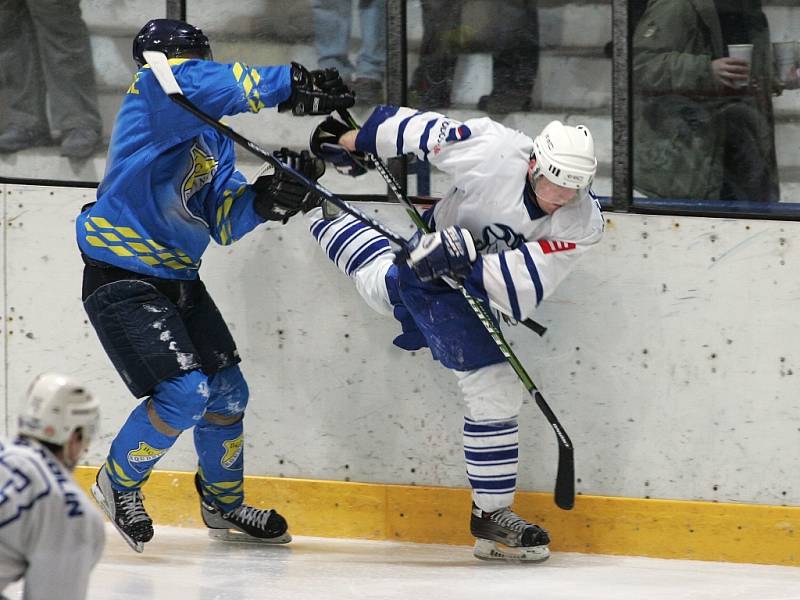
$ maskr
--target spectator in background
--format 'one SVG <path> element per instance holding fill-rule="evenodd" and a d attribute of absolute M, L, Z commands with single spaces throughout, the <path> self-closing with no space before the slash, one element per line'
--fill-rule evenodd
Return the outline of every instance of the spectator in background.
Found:
<path fill-rule="evenodd" d="M 486 37 L 493 40 L 493 72 L 491 93 L 480 98 L 477 108 L 483 111 L 500 114 L 529 110 L 532 104 L 531 95 L 538 69 L 539 48 L 538 17 L 535 0 L 508 0 L 492 6 L 493 14 Z M 412 87 L 419 95 L 419 106 L 427 108 L 449 108 L 454 73 L 465 27 L 460 24 L 464 0 L 421 0 L 423 24 L 423 32 L 419 65 L 413 76 Z"/>
<path fill-rule="evenodd" d="M 349 60 L 349 52 L 352 16 L 352 0 L 312 0 L 312 6 L 314 14 L 315 42 L 318 55 L 318 64 L 320 68 L 336 68 L 343 78 L 351 80 L 350 87 L 355 93 L 357 103 L 374 105 L 384 101 L 384 79 L 386 56 L 386 0 L 358 0 L 361 35 L 361 44 L 355 65 Z"/>
<path fill-rule="evenodd" d="M 767 22 L 759 0 L 651 0 L 635 32 L 634 41 L 634 187 L 648 196 L 685 199 L 779 201 L 779 189 L 774 140 L 774 121 L 771 94 L 779 89 L 773 79 L 771 47 Z M 727 56 L 728 44 L 753 44 L 751 63 Z"/>
<path fill-rule="evenodd" d="M 64 0 L 57 2 L 42 0 L 0 0 L 0 82 L 7 112 L 3 120 L 5 128 L 0 134 L 0 152 L 14 152 L 28 147 L 51 144 L 51 137 L 46 108 L 48 99 L 53 128 L 61 132 L 61 154 L 73 158 L 88 158 L 100 142 L 101 120 L 98 112 L 94 74 L 88 31 L 82 18 L 79 0 Z"/>

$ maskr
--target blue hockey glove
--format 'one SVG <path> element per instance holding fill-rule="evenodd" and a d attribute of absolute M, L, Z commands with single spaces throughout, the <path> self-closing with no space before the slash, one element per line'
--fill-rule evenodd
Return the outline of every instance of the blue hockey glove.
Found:
<path fill-rule="evenodd" d="M 334 117 L 329 117 L 319 124 L 312 133 L 309 145 L 312 153 L 319 158 L 332 164 L 340 173 L 354 177 L 361 175 L 374 166 L 366 154 L 357 151 L 351 152 L 339 144 L 340 137 L 352 129 L 349 126 Z"/>
<path fill-rule="evenodd" d="M 477 258 L 477 252 L 471 235 L 468 230 L 458 227 L 449 227 L 441 231 L 414 236 L 410 242 L 411 248 L 407 257 L 403 257 L 421 281 L 426 282 L 443 277 L 448 277 L 458 280 L 462 280 L 471 272 L 473 264 Z"/>

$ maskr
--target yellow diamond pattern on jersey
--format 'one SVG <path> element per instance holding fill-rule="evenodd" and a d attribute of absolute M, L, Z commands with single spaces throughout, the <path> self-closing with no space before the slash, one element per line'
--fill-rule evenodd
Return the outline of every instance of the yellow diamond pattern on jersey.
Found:
<path fill-rule="evenodd" d="M 200 267 L 187 254 L 179 249 L 172 249 L 166 248 L 152 240 L 145 238 L 129 227 L 118 227 L 101 217 L 90 217 L 89 221 L 84 222 L 87 231 L 86 240 L 91 246 L 106 248 L 118 256 L 138 258 L 142 262 L 150 266 L 165 266 L 174 270 Z"/>
<path fill-rule="evenodd" d="M 258 87 L 260 80 L 260 75 L 257 70 L 243 63 L 237 62 L 233 64 L 232 72 L 236 80 L 241 86 L 250 107 L 251 112 L 256 113 L 266 106 L 261 99 Z"/>
<path fill-rule="evenodd" d="M 223 245 L 229 245 L 236 241 L 232 234 L 232 226 L 230 216 L 230 212 L 235 200 L 241 197 L 246 190 L 246 186 L 242 184 L 235 192 L 230 190 L 225 190 L 223 194 L 224 200 L 217 208 L 215 226 L 217 230 L 219 242 Z"/>

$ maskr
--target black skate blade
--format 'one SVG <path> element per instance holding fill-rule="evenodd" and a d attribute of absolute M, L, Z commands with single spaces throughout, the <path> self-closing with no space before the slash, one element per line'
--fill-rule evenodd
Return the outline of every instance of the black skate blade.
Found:
<path fill-rule="evenodd" d="M 208 528 L 209 539 L 226 542 L 243 543 L 275 545 L 287 544 L 292 541 L 291 535 L 287 532 L 279 536 L 272 538 L 258 538 L 232 528 L 226 529 Z"/>
<path fill-rule="evenodd" d="M 550 557 L 550 552 L 548 546 L 512 547 L 490 540 L 477 538 L 473 550 L 473 555 L 480 560 L 491 561 L 501 561 L 523 563 L 542 563 Z"/>
<path fill-rule="evenodd" d="M 143 553 L 144 543 L 135 541 L 120 528 L 108 510 L 105 497 L 97 484 L 94 484 L 91 489 L 93 497 L 111 523 L 120 534 L 125 541 L 132 549 L 138 553 Z"/>

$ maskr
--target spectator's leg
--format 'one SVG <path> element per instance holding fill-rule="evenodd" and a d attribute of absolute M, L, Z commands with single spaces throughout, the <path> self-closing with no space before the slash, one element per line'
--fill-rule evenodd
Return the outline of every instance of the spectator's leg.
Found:
<path fill-rule="evenodd" d="M 420 61 L 413 77 L 412 85 L 419 94 L 419 107 L 424 108 L 449 108 L 453 78 L 458 54 L 460 24 L 463 0 L 421 0 L 423 24 L 423 36 L 420 51 Z"/>
<path fill-rule="evenodd" d="M 2 120 L 3 131 L 0 135 L 0 152 L 14 151 L 48 141 L 49 137 L 45 107 L 45 83 L 40 63 L 40 58 L 33 24 L 30 13 L 24 0 L 0 0 L 0 88 L 3 94 L 3 103 L 6 108 Z"/>
<path fill-rule="evenodd" d="M 359 10 L 362 42 L 357 64 L 357 75 L 373 79 L 383 80 L 385 70 L 386 54 L 386 0 L 359 0 Z"/>
<path fill-rule="evenodd" d="M 358 56 L 353 84 L 357 99 L 363 103 L 372 105 L 383 102 L 383 85 L 386 57 L 386 0 L 359 0 L 358 4 L 361 34 L 361 48 Z"/>
<path fill-rule="evenodd" d="M 503 3 L 499 10 L 494 39 L 499 40 L 493 55 L 493 86 L 491 95 L 482 97 L 479 103 L 479 109 L 491 112 L 504 113 L 529 110 L 531 106 L 531 93 L 538 70 L 539 50 L 538 14 L 535 0 L 514 0 Z"/>
<path fill-rule="evenodd" d="M 318 64 L 320 68 L 336 68 L 345 79 L 350 78 L 353 72 L 353 67 L 348 55 L 351 26 L 351 0 L 312 0 L 312 7 L 314 15 L 315 43 L 318 55 Z"/>
<path fill-rule="evenodd" d="M 70 156 L 83 158 L 91 154 L 99 143 L 102 125 L 97 105 L 97 96 L 88 30 L 82 18 L 79 0 L 28 0 L 29 9 L 35 27 L 49 99 L 53 128 L 63 132 L 62 153 Z"/>

